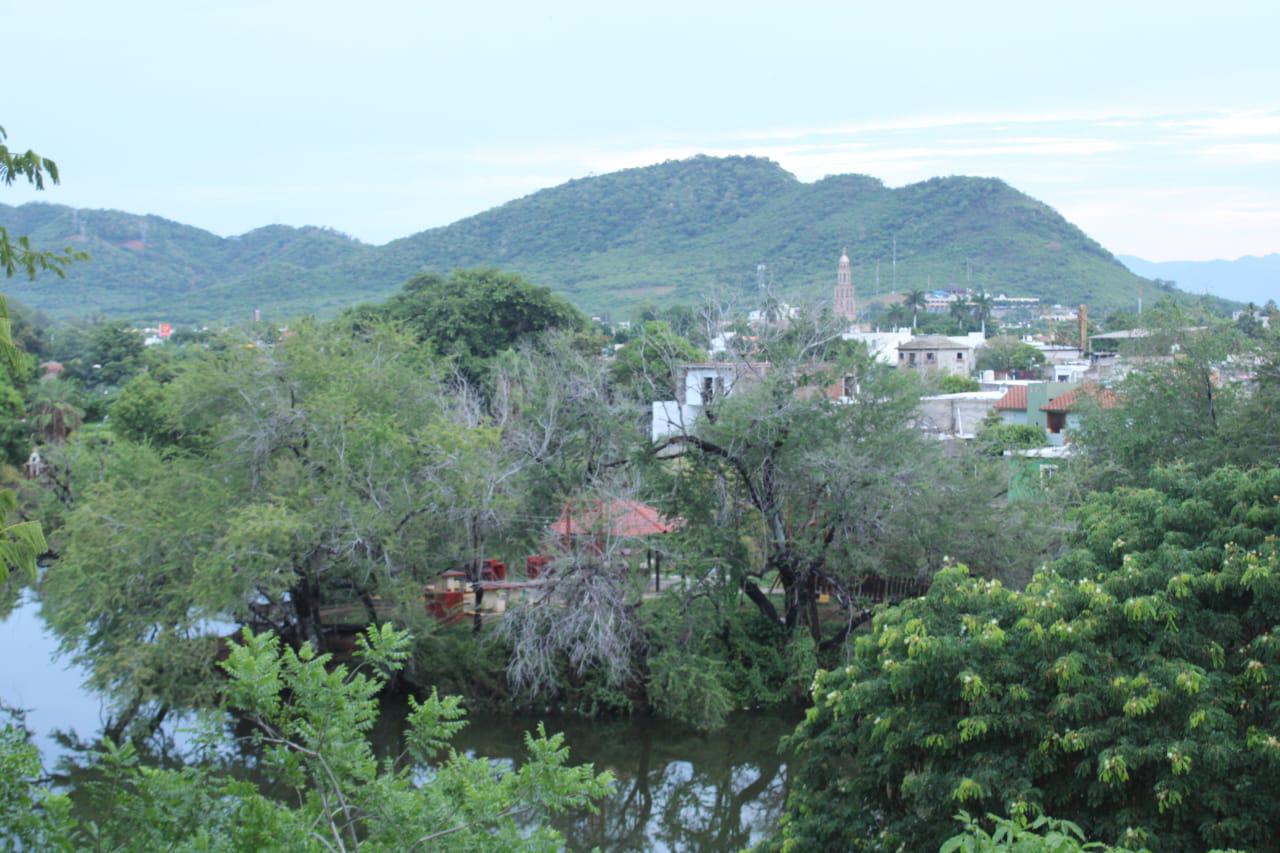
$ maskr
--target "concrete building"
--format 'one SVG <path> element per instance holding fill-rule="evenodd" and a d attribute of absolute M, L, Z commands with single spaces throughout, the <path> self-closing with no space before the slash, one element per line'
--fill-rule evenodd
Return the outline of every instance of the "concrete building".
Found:
<path fill-rule="evenodd" d="M 1005 395 L 998 391 L 976 391 L 951 394 L 930 395 L 921 398 L 917 426 L 926 433 L 941 438 L 973 438 L 990 411 Z"/>
<path fill-rule="evenodd" d="M 910 328 L 900 328 L 895 330 L 858 331 L 852 330 L 843 333 L 841 337 L 845 340 L 858 341 L 866 345 L 869 352 L 878 362 L 889 365 L 896 365 L 898 361 L 898 346 L 912 340 L 914 334 Z"/>
<path fill-rule="evenodd" d="M 963 376 L 969 376 L 974 367 L 974 356 L 972 347 L 941 335 L 926 335 L 920 337 L 916 337 L 898 346 L 898 367 L 912 369 L 924 375 L 949 374 Z"/>
<path fill-rule="evenodd" d="M 652 402 L 651 423 L 651 438 L 655 442 L 667 437 L 691 432 L 698 417 L 715 400 L 729 395 L 743 383 L 751 384 L 763 378 L 770 366 L 764 362 L 704 362 L 679 365 L 675 372 L 676 400 Z"/>

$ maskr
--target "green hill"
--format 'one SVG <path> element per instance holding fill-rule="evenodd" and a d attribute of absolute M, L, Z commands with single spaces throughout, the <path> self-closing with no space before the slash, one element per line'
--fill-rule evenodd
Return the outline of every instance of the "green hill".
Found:
<path fill-rule="evenodd" d="M 967 261 L 974 287 L 1068 304 L 1087 302 L 1101 312 L 1135 303 L 1139 279 L 1092 239 L 1048 207 L 995 179 L 960 177 L 939 178 L 891 190 L 874 178 L 844 174 L 805 184 L 769 160 L 745 157 L 698 157 L 566 182 L 471 217 L 379 246 L 368 246 L 326 229 L 271 226 L 229 239 L 155 217 L 35 204 L 0 208 L 0 223 L 46 247 L 77 245 L 94 258 L 70 272 L 66 282 L 10 283 L 11 294 L 57 316 L 100 312 L 144 319 L 163 318 L 184 322 L 248 317 L 256 306 L 275 319 L 299 312 L 327 315 L 355 302 L 384 298 L 415 272 L 481 265 L 498 265 L 563 293 L 586 311 L 623 313 L 640 302 L 696 301 L 710 287 L 728 295 L 754 293 L 757 264 L 766 263 L 775 288 L 797 297 L 826 298 L 841 246 L 848 246 L 860 295 L 872 292 L 878 263 L 882 292 L 892 287 L 892 244 L 897 238 L 897 290 L 965 282 Z"/>

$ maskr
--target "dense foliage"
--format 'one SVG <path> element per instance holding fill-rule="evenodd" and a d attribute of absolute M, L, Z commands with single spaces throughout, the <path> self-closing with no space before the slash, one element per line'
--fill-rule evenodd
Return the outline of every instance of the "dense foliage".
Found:
<path fill-rule="evenodd" d="M 533 286 L 519 276 L 493 269 L 457 270 L 447 277 L 430 273 L 417 276 L 406 283 L 401 291 L 381 305 L 365 307 L 352 312 L 358 322 L 393 321 L 403 325 L 422 343 L 436 352 L 454 359 L 464 374 L 474 381 L 483 377 L 488 360 L 531 336 L 553 329 L 573 331 L 585 328 L 586 319 L 567 302 L 546 288 Z"/>
<path fill-rule="evenodd" d="M 1128 355 L 1138 366 L 1113 386 L 1121 404 L 1113 408 L 1090 410 L 1076 439 L 1085 452 L 1082 458 L 1088 488 L 1106 489 L 1118 484 L 1143 485 L 1156 467 L 1174 463 L 1186 464 L 1202 474 L 1224 464 L 1247 466 L 1274 462 L 1280 452 L 1280 434 L 1272 426 L 1280 415 L 1280 334 L 1274 329 L 1257 337 L 1246 336 L 1233 326 L 1190 316 L 1168 305 L 1169 313 L 1128 346 Z"/>
<path fill-rule="evenodd" d="M 41 786 L 39 761 L 24 732 L 11 722 L 0 733 L 0 840 L 7 848 L 51 850 L 368 851 L 424 849 L 470 851 L 549 850 L 563 842 L 545 818 L 571 810 L 587 809 L 612 786 L 609 774 L 595 774 L 590 765 L 570 766 L 562 735 L 526 734 L 527 760 L 517 769 L 505 769 L 450 749 L 449 742 L 466 723 L 458 699 L 433 695 L 411 704 L 404 754 L 387 762 L 376 759 L 367 735 L 379 716 L 377 696 L 409 656 L 407 634 L 371 628 L 358 638 L 357 667 L 353 670 L 306 646 L 296 653 L 271 636 L 246 633 L 226 659 L 225 712 L 213 715 L 203 736 L 206 750 L 231 747 L 230 714 L 250 729 L 248 740 L 261 756 L 262 787 L 219 770 L 215 760 L 174 770 L 146 766 L 130 744 L 104 743 L 94 766 L 98 776 L 80 792 L 99 819 L 83 823 L 72 817 L 67 796 Z"/>
<path fill-rule="evenodd" d="M 47 206 L 0 207 L 0 224 L 30 232 L 39 245 L 61 245 L 72 239 L 95 256 L 94 270 L 71 270 L 66 290 L 17 289 L 18 296 L 64 318 L 94 310 L 135 318 L 198 322 L 250 318 L 255 307 L 277 322 L 299 311 L 329 316 L 354 303 L 387 296 L 418 272 L 497 264 L 549 286 L 586 310 L 620 313 L 641 302 L 696 301 L 705 291 L 755 292 L 757 264 L 766 263 L 775 285 L 783 294 L 827 298 L 840 248 L 847 244 L 860 297 L 872 294 L 878 263 L 884 292 L 964 281 L 970 268 L 974 286 L 1070 304 L 1087 302 L 1101 310 L 1134 304 L 1140 279 L 1059 214 L 997 180 L 950 176 L 892 189 L 872 178 L 847 174 L 804 184 L 771 161 L 746 157 L 700 157 L 567 182 L 454 223 L 373 248 L 330 231 L 272 226 L 227 239 L 155 217 Z M 896 285 L 886 279 L 896 238 Z"/>
<path fill-rule="evenodd" d="M 1274 685 L 1280 674 L 1280 647 L 1273 633 L 1280 620 L 1280 468 L 1223 468 L 1204 478 L 1177 468 L 1154 473 L 1152 488 L 1096 495 L 1080 511 L 1075 550 L 1037 574 L 1023 592 L 973 577 L 962 566 L 940 572 L 927 596 L 881 613 L 870 634 L 855 640 L 851 662 L 814 680 L 814 706 L 792 742 L 799 755 L 785 835 L 785 849 L 926 849 L 946 839 L 957 805 L 1008 814 L 1034 807 L 1078 823 L 1091 837 L 1125 846 L 1191 850 L 1231 846 L 1260 849 L 1272 843 L 1279 815 L 1270 791 L 1280 765 L 1280 734 Z"/>
<path fill-rule="evenodd" d="M 75 470 L 76 498 L 59 533 L 63 553 L 43 584 L 46 617 L 72 651 L 92 668 L 94 685 L 108 690 L 124 704 L 185 702 L 205 694 L 210 685 L 198 675 L 217 651 L 215 625 L 230 622 L 268 626 L 296 645 L 306 640 L 323 648 L 321 606 L 347 602 L 373 621 L 375 597 L 421 582 L 481 553 L 495 523 L 484 520 L 504 493 L 487 488 L 482 478 L 498 436 L 494 431 L 471 423 L 437 366 L 401 334 L 380 328 L 359 339 L 340 330 L 305 327 L 272 348 L 238 346 L 203 352 L 163 387 L 145 375 L 128 385 L 115 404 L 117 440 L 103 443 L 86 436 Z"/>
<path fill-rule="evenodd" d="M 780 333 L 757 335 L 751 355 L 730 364 L 736 375 L 732 392 L 709 403 L 705 416 L 657 444 L 658 454 L 682 452 L 681 463 L 653 472 L 670 512 L 689 521 L 673 538 L 686 572 L 746 595 L 769 621 L 782 625 L 787 636 L 802 632 L 818 648 L 834 649 L 866 616 L 858 591 L 867 576 L 926 578 L 951 556 L 970 559 L 993 574 L 1014 575 L 1030 567 L 1044 542 L 1035 519 L 1022 517 L 1016 508 L 1004 510 L 1004 518 L 971 512 L 972 506 L 990 503 L 1004 487 L 1002 473 L 964 450 L 953 456 L 913 426 L 921 390 L 914 373 L 879 365 L 863 349 L 840 342 L 824 325 L 797 321 Z M 838 615 L 823 616 L 819 600 L 828 595 Z M 784 592 L 779 604 L 764 593 L 772 585 Z"/>
<path fill-rule="evenodd" d="M 1036 370 L 1045 363 L 1044 352 L 1015 338 L 1007 337 L 996 337 L 988 340 L 986 346 L 978 352 L 976 365 L 979 370 L 993 370 L 999 373 L 1020 372 L 1027 372 Z"/>

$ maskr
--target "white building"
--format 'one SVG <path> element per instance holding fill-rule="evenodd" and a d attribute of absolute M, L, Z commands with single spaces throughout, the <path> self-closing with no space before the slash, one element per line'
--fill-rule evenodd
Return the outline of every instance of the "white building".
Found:
<path fill-rule="evenodd" d="M 858 341 L 866 345 L 869 352 L 878 362 L 889 365 L 896 365 L 898 361 L 898 346 L 912 339 L 913 333 L 910 328 L 901 328 L 896 330 L 876 331 L 865 332 L 853 330 L 847 331 L 841 335 L 843 340 Z"/>
<path fill-rule="evenodd" d="M 864 343 L 873 357 L 880 363 L 897 366 L 900 362 L 899 348 L 913 339 L 916 335 L 909 327 L 892 330 L 860 331 L 851 329 L 841 335 L 843 340 L 858 341 Z M 986 345 L 985 337 L 980 331 L 961 336 L 944 336 L 957 347 L 972 352 Z"/>
<path fill-rule="evenodd" d="M 716 399 L 730 395 L 735 387 L 744 382 L 749 383 L 763 377 L 769 364 L 761 362 L 706 362 L 680 365 L 675 375 L 676 400 L 652 402 L 651 439 L 656 442 L 671 436 L 689 433 L 706 406 Z"/>

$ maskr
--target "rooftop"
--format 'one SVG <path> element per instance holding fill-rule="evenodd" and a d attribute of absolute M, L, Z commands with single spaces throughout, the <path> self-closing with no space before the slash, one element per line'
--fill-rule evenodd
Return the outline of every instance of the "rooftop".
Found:
<path fill-rule="evenodd" d="M 1096 401 L 1101 408 L 1107 409 L 1114 408 L 1119 402 L 1117 395 L 1109 389 L 1091 384 L 1082 385 L 1048 401 L 1040 410 L 1048 412 L 1066 412 L 1071 410 L 1087 397 Z"/>
<path fill-rule="evenodd" d="M 897 346 L 899 350 L 941 350 L 945 349 L 954 350 L 969 349 L 970 347 L 966 344 L 959 343 L 952 339 L 941 335 L 926 335 L 915 337 Z"/>
<path fill-rule="evenodd" d="M 654 508 L 640 502 L 631 500 L 614 500 L 606 503 L 598 501 L 575 505 L 571 502 L 566 503 L 559 518 L 551 525 L 551 531 L 562 536 L 575 536 L 606 533 L 618 537 L 634 537 L 669 533 L 681 524 L 679 519 L 669 519 L 663 516 Z"/>
<path fill-rule="evenodd" d="M 1027 385 L 1016 385 L 1009 388 L 995 405 L 995 410 L 1025 411 L 1028 406 Z"/>

